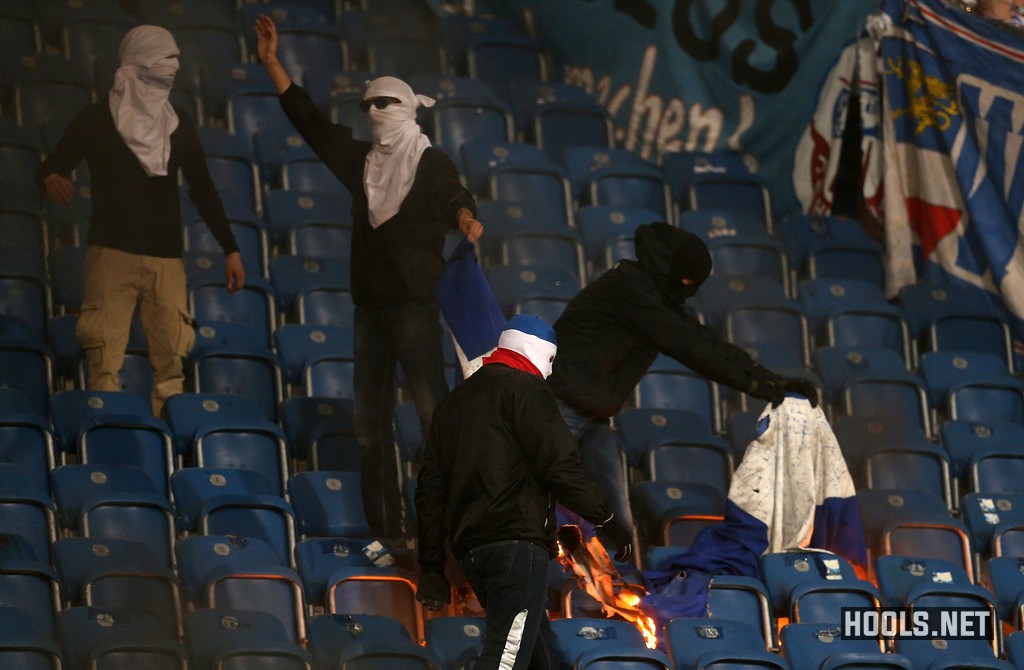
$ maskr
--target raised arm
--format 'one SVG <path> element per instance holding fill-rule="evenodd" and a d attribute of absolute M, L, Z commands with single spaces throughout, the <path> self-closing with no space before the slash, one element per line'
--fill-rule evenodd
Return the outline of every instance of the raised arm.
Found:
<path fill-rule="evenodd" d="M 275 23 L 268 15 L 262 15 L 256 18 L 255 26 L 258 42 L 258 53 L 260 61 L 265 68 L 278 94 L 284 93 L 293 82 L 277 58 L 278 45 L 279 41 Z"/>

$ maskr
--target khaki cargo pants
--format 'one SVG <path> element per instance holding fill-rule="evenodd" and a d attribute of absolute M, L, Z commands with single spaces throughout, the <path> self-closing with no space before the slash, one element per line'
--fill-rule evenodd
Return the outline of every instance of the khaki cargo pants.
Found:
<path fill-rule="evenodd" d="M 149 359 L 154 375 L 151 402 L 154 415 L 160 417 L 166 398 L 183 391 L 183 361 L 196 341 L 187 307 L 184 265 L 180 258 L 165 258 L 134 254 L 92 244 L 87 252 L 85 263 L 85 293 L 76 333 L 85 354 L 87 369 L 87 385 L 90 390 L 121 391 L 119 376 L 128 342 L 132 316 L 137 309 L 148 343 Z"/>

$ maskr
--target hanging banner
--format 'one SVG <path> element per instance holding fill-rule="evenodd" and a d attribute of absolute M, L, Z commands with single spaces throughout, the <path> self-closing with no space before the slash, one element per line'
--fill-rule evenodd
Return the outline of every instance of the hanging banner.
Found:
<path fill-rule="evenodd" d="M 882 8 L 891 21 L 882 42 L 886 168 L 884 208 L 889 262 L 889 294 L 919 278 L 932 283 L 959 283 L 982 288 L 1001 298 L 1018 342 L 1024 334 L 1024 254 L 1018 239 L 1024 217 L 1024 34 L 952 8 L 939 0 L 884 0 Z"/>
<path fill-rule="evenodd" d="M 814 114 L 797 147 L 796 162 L 793 174 L 794 185 L 803 213 L 822 216 L 834 213 L 833 206 L 836 202 L 837 178 L 839 174 L 843 135 L 852 102 L 857 101 L 860 125 L 860 188 L 866 210 L 865 215 L 877 220 L 881 218 L 882 185 L 881 102 L 881 73 L 877 64 L 876 41 L 869 36 L 864 36 L 844 49 L 820 88 Z"/>
<path fill-rule="evenodd" d="M 527 9 L 542 43 L 554 51 L 562 69 L 558 78 L 587 87 L 609 111 L 616 126 L 616 142 L 655 161 L 663 152 L 736 150 L 759 159 L 758 173 L 768 184 L 776 216 L 801 209 L 794 190 L 794 170 L 807 170 L 806 165 L 795 165 L 794 154 L 814 112 L 819 90 L 843 49 L 858 38 L 867 15 L 878 10 L 877 0 L 592 0 L 488 0 L 488 4 L 506 16 L 519 17 Z"/>

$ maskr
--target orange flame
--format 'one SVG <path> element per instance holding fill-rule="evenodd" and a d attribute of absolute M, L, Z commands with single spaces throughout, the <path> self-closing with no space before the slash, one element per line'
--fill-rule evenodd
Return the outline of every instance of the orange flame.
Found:
<path fill-rule="evenodd" d="M 658 641 L 656 622 L 639 608 L 643 587 L 625 582 L 618 573 L 597 537 L 588 542 L 583 543 L 574 551 L 566 551 L 560 542 L 558 558 L 567 571 L 573 572 L 579 584 L 589 595 L 602 604 L 604 610 L 608 617 L 618 616 L 637 627 L 643 636 L 647 647 L 653 649 L 657 648 Z"/>
<path fill-rule="evenodd" d="M 646 646 L 651 649 L 657 649 L 657 628 L 654 619 L 643 614 L 639 608 L 640 597 L 635 593 L 624 591 L 617 596 L 627 610 L 636 612 L 636 618 L 630 621 L 640 630 L 644 637 Z"/>

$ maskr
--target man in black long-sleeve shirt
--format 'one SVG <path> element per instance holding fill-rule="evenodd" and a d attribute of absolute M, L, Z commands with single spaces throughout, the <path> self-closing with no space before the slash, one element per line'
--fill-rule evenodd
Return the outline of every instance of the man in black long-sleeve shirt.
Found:
<path fill-rule="evenodd" d="M 400 363 L 413 395 L 424 436 L 428 436 L 432 412 L 448 391 L 444 373 L 439 310 L 434 300 L 434 287 L 446 268 L 442 250 L 446 232 L 459 229 L 472 242 L 482 235 L 482 226 L 475 218 L 475 200 L 461 184 L 452 161 L 422 134 L 415 120 L 416 106 L 434 101 L 414 94 L 405 82 L 390 76 L 370 81 L 363 105 L 375 141 L 357 141 L 348 127 L 332 123 L 315 105 L 303 89 L 293 83 L 277 59 L 277 30 L 271 18 L 262 15 L 256 22 L 259 54 L 289 119 L 317 155 L 351 193 L 353 226 L 350 271 L 355 313 L 355 356 L 354 381 L 356 438 L 362 449 L 362 494 L 372 533 L 392 539 L 403 535 L 399 471 L 392 438 L 395 363 Z"/>
<path fill-rule="evenodd" d="M 447 542 L 487 614 L 483 651 L 474 666 L 478 670 L 558 669 L 559 665 L 545 611 L 548 563 L 557 554 L 555 504 L 559 501 L 598 527 L 600 536 L 616 546 L 618 560 L 626 560 L 632 551 L 632 528 L 613 515 L 602 490 L 584 475 L 573 437 L 560 418 L 555 398 L 545 381 L 557 349 L 553 329 L 536 316 L 514 315 L 502 332 L 495 352 L 483 360 L 483 367 L 453 391 L 436 409 L 415 495 L 419 524 L 419 562 L 422 570 L 416 598 L 433 610 L 450 601 L 450 586 L 444 574 Z"/>
<path fill-rule="evenodd" d="M 190 186 L 189 195 L 225 253 L 225 268 L 228 291 L 237 291 L 244 285 L 244 270 L 237 244 L 208 171 L 197 131 L 186 113 L 172 107 L 167 99 L 177 66 L 178 51 L 170 32 L 155 26 L 138 26 L 126 35 L 120 47 L 121 63 L 109 96 L 84 108 L 65 131 L 53 153 L 40 165 L 37 175 L 49 198 L 57 202 L 69 202 L 73 189 L 68 177 L 84 158 L 90 170 L 93 208 L 89 227 L 84 299 L 77 326 L 78 338 L 86 356 L 89 389 L 117 391 L 133 313 L 137 308 L 149 347 L 149 357 L 154 373 L 151 401 L 154 414 L 159 416 L 167 397 L 183 390 L 183 360 L 193 345 L 195 336 L 187 308 L 178 177 L 180 169 Z"/>
<path fill-rule="evenodd" d="M 640 226 L 635 235 L 637 261 L 622 261 L 575 296 L 554 326 L 561 349 L 549 382 L 558 400 L 564 420 L 578 439 L 581 459 L 589 475 L 613 496 L 614 513 L 631 519 L 625 492 L 619 484 L 624 476 L 617 455 L 615 434 L 608 419 L 619 412 L 659 352 L 672 357 L 706 378 L 777 405 L 789 389 L 817 402 L 814 384 L 798 378 L 785 378 L 756 363 L 746 351 L 724 340 L 684 309 L 685 300 L 694 296 L 713 268 L 710 252 L 696 235 L 660 222 Z"/>

